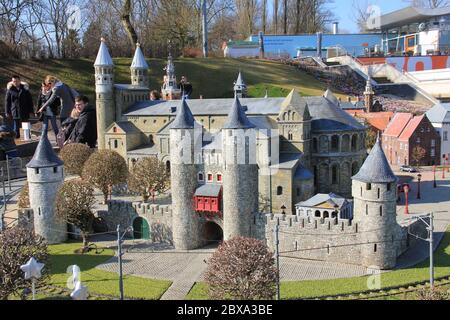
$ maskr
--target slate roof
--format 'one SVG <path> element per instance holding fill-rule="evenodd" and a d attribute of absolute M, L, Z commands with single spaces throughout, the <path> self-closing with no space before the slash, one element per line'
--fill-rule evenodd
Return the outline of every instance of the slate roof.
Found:
<path fill-rule="evenodd" d="M 159 152 L 159 149 L 157 145 L 142 145 L 137 148 L 129 151 L 127 151 L 127 155 L 130 156 L 147 156 L 152 155 L 157 156 Z"/>
<path fill-rule="evenodd" d="M 195 196 L 218 197 L 222 188 L 222 185 L 216 184 L 205 184 L 196 189 L 195 194 Z"/>
<path fill-rule="evenodd" d="M 279 158 L 278 164 L 274 163 L 271 167 L 275 169 L 277 168 L 282 169 L 291 169 L 295 167 L 303 156 L 303 154 L 302 153 L 290 154 L 284 153 L 280 153 Z"/>
<path fill-rule="evenodd" d="M 255 125 L 253 124 L 249 121 L 237 95 L 234 99 L 233 104 L 229 113 L 228 118 L 226 122 L 223 127 L 223 129 L 246 129 L 255 128 Z"/>
<path fill-rule="evenodd" d="M 40 140 L 36 149 L 33 157 L 31 161 L 27 164 L 27 168 L 44 168 L 62 166 L 64 162 L 56 155 L 50 142 L 47 135 L 47 129 L 44 125 L 44 133 L 41 135 Z"/>
<path fill-rule="evenodd" d="M 427 118 L 433 123 L 450 123 L 450 103 L 440 103 L 438 104 L 437 104 L 426 113 Z"/>
<path fill-rule="evenodd" d="M 172 124 L 170 128 L 171 129 L 193 129 L 195 123 L 194 118 L 184 97 L 183 98 L 180 105 L 177 109 L 177 113 L 175 119 Z"/>
<path fill-rule="evenodd" d="M 117 126 L 118 127 L 126 133 L 139 133 L 140 131 L 132 122 L 128 121 L 122 121 L 118 122 L 115 122 L 109 126 L 106 130 L 106 132 L 110 131 L 114 126 Z"/>
<path fill-rule="evenodd" d="M 308 105 L 308 109 L 312 119 L 312 123 L 313 131 L 321 132 L 334 131 L 344 131 L 365 130 L 364 126 L 351 116 L 327 99 L 323 97 L 303 97 Z M 227 116 L 233 104 L 233 99 L 200 99 L 188 100 L 189 108 L 194 116 L 199 116 L 206 115 L 223 116 Z M 265 115 L 278 116 L 281 110 L 281 106 L 286 98 L 272 98 L 245 98 L 239 100 L 242 106 L 247 107 L 246 116 L 263 116 Z M 171 108 L 179 106 L 179 101 L 174 100 L 170 101 L 158 100 L 160 101 L 145 101 L 139 102 L 128 109 L 124 116 L 167 116 L 172 115 Z"/>
<path fill-rule="evenodd" d="M 95 61 L 94 66 L 113 66 L 114 64 L 112 59 L 109 53 L 109 51 L 105 43 L 104 39 L 102 39 L 98 53 Z"/>
<path fill-rule="evenodd" d="M 331 206 L 338 205 L 339 209 L 341 209 L 347 202 L 348 204 L 348 200 L 340 196 L 333 193 L 329 193 L 331 194 L 317 194 L 311 198 L 303 202 L 296 204 L 296 207 L 316 207 L 321 204 L 326 202 L 330 204 Z"/>
<path fill-rule="evenodd" d="M 137 44 L 134 57 L 131 66 L 131 68 L 140 69 L 148 69 L 149 67 L 146 61 L 143 53 L 141 48 L 139 44 Z"/>
<path fill-rule="evenodd" d="M 395 182 L 398 180 L 391 168 L 382 149 L 379 137 L 376 143 L 372 149 L 369 155 L 359 171 L 356 175 L 351 178 L 354 180 L 359 181 L 367 183 L 390 183 Z"/>

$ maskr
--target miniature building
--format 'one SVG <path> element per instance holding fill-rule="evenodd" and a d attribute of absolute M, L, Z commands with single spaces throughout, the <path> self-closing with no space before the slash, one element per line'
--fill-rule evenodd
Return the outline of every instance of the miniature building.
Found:
<path fill-rule="evenodd" d="M 175 68 L 172 56 L 169 54 L 167 65 L 165 69 L 166 70 L 166 74 L 164 77 L 163 85 L 161 89 L 161 93 L 163 100 L 179 100 L 182 94 L 181 90 L 178 86 L 175 72 Z"/>
<path fill-rule="evenodd" d="M 298 203 L 296 206 L 296 212 L 297 216 L 305 218 L 309 217 L 322 218 L 330 218 L 349 219 L 353 219 L 353 202 L 335 194 L 331 193 L 329 194 L 318 194 L 311 198 L 306 201 Z"/>

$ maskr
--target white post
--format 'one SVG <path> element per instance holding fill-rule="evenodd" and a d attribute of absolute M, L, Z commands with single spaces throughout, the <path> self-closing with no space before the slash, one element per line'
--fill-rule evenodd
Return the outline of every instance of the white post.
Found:
<path fill-rule="evenodd" d="M 434 215 L 433 211 L 430 215 L 430 220 L 429 235 L 430 233 L 429 240 L 430 260 L 430 286 L 433 291 L 434 287 L 434 261 L 433 244 L 434 220 Z"/>
<path fill-rule="evenodd" d="M 277 272 L 276 291 L 276 300 L 280 300 L 280 265 L 279 246 L 279 218 L 277 218 L 277 223 L 275 227 L 274 233 L 275 243 L 275 250 L 276 268 Z"/>

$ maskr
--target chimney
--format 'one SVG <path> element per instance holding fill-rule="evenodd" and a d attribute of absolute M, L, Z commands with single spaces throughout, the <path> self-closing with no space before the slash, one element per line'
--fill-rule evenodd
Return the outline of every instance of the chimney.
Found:
<path fill-rule="evenodd" d="M 333 34 L 339 34 L 339 22 L 333 22 Z"/>

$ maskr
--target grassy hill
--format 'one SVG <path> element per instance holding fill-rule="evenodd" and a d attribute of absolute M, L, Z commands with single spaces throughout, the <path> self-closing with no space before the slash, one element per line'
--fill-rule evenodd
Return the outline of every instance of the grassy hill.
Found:
<path fill-rule="evenodd" d="M 243 73 L 244 79 L 249 87 L 249 94 L 253 97 L 263 97 L 268 89 L 269 96 L 274 97 L 286 96 L 292 88 L 297 88 L 304 96 L 322 95 L 326 88 L 324 84 L 290 66 L 268 61 L 231 59 L 220 58 L 202 59 L 185 58 L 175 60 L 176 72 L 178 76 L 186 75 L 193 85 L 194 89 L 193 98 L 198 98 L 200 94 L 205 98 L 233 97 L 232 87 L 240 69 Z M 31 86 L 32 92 L 35 97 L 43 79 L 47 74 L 55 75 L 81 93 L 85 94 L 93 100 L 95 95 L 93 60 L 85 59 L 71 60 L 22 61 L 14 60 L 0 60 L 0 88 L 1 109 L 3 109 L 3 100 L 6 84 L 12 74 L 20 74 Z M 157 59 L 149 59 L 151 89 L 160 89 L 164 72 L 165 60 Z M 114 60 L 116 66 L 115 73 L 116 83 L 130 83 L 129 67 L 132 59 L 126 58 L 118 58 Z"/>

